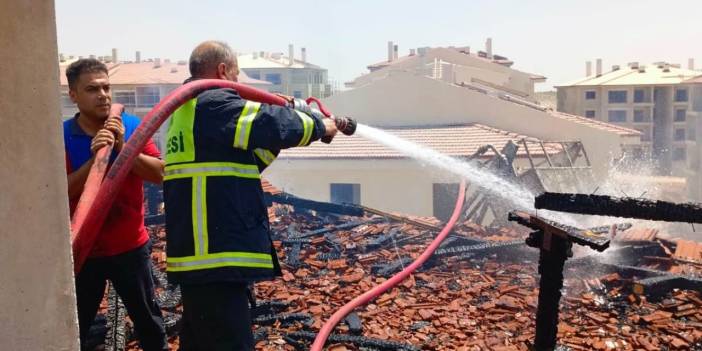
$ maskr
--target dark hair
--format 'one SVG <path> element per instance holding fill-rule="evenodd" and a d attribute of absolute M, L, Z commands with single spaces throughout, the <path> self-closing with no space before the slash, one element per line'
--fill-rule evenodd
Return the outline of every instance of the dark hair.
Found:
<path fill-rule="evenodd" d="M 85 59 L 80 59 L 70 64 L 67 68 L 65 73 L 67 78 L 69 89 L 73 89 L 81 74 L 88 73 L 93 73 L 104 72 L 105 74 L 109 74 L 108 70 L 105 64 L 96 59 L 90 58 Z"/>
<path fill-rule="evenodd" d="M 217 67 L 220 63 L 233 64 L 237 58 L 227 43 L 220 41 L 207 41 L 198 45 L 193 51 L 190 57 L 189 64 L 190 73 L 192 77 L 197 78 L 204 76 L 211 72 L 215 71 Z"/>

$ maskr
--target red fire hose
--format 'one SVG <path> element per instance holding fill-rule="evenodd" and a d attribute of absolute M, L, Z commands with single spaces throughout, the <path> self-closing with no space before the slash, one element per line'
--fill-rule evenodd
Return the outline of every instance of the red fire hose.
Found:
<path fill-rule="evenodd" d="M 74 240 L 79 228 L 83 226 L 87 213 L 94 201 L 98 193 L 99 188 L 109 164 L 109 160 L 112 149 L 112 145 L 107 145 L 96 152 L 94 161 L 91 167 L 82 192 L 74 213 L 71 223 L 71 231 L 72 235 L 71 240 Z M 110 115 L 121 115 L 124 110 L 123 104 L 112 104 L 111 107 Z"/>
<path fill-rule="evenodd" d="M 465 181 L 461 181 L 460 187 L 454 210 L 452 215 L 446 225 L 420 256 L 420 257 L 400 272 L 384 282 L 352 300 L 332 315 L 330 319 L 324 324 L 314 341 L 311 347 L 311 351 L 322 351 L 324 344 L 336 325 L 347 315 L 357 307 L 367 303 L 375 298 L 387 290 L 393 287 L 409 276 L 412 272 L 418 268 L 430 257 L 453 228 L 462 211 L 465 195 Z"/>
<path fill-rule="evenodd" d="M 210 79 L 192 81 L 176 89 L 167 96 L 147 114 L 124 146 L 103 180 L 101 184 L 93 179 L 101 179 L 100 175 L 96 173 L 100 171 L 103 162 L 97 162 L 92 169 L 84 188 L 85 200 L 81 197 L 82 207 L 87 210 L 76 211 L 72 220 L 74 271 L 78 273 L 89 254 L 110 208 L 126 176 L 129 172 L 134 161 L 149 139 L 159 127 L 178 107 L 206 90 L 214 88 L 231 88 L 237 91 L 242 98 L 263 103 L 285 106 L 288 102 L 283 98 L 265 91 L 241 84 L 222 80 Z M 109 156 L 110 152 L 103 147 L 100 154 L 104 157 L 103 153 Z M 99 190 L 95 190 L 99 184 Z"/>

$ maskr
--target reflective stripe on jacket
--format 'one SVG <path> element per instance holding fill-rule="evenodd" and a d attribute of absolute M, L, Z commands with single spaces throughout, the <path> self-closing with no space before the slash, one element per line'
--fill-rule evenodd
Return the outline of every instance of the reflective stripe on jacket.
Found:
<path fill-rule="evenodd" d="M 270 279 L 281 272 L 270 237 L 268 218 L 260 182 L 260 173 L 274 161 L 281 149 L 307 145 L 324 135 L 324 125 L 319 119 L 291 109 L 243 100 L 233 89 L 213 89 L 202 93 L 179 108 L 172 116 L 168 128 L 165 159 L 164 196 L 166 211 L 167 247 L 167 271 L 172 282 L 194 284 L 218 281 L 250 281 Z"/>

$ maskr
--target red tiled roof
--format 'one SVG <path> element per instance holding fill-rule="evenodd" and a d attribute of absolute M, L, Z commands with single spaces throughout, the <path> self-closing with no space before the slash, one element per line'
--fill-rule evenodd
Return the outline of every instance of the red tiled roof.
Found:
<path fill-rule="evenodd" d="M 114 64 L 110 63 L 106 64 L 109 71 L 110 83 L 113 85 L 145 85 L 168 84 L 174 84 L 179 85 L 190 76 L 188 64 L 179 64 L 171 62 L 165 63 L 163 61 L 159 67 L 155 67 L 154 62 L 142 62 L 140 63 L 122 63 Z M 245 84 L 266 85 L 270 85 L 271 83 L 250 78 L 241 70 L 239 77 L 239 82 Z M 60 65 L 60 84 L 66 87 L 67 83 L 65 72 L 68 65 Z"/>
<path fill-rule="evenodd" d="M 538 142 L 538 139 L 478 124 L 468 124 L 468 125 L 401 128 L 384 129 L 388 132 L 407 140 L 433 149 L 443 154 L 456 157 L 465 157 L 473 155 L 482 145 L 492 145 L 499 150 L 510 140 L 516 142 L 525 138 L 529 142 Z M 332 144 L 314 143 L 307 147 L 283 150 L 281 157 L 286 158 L 325 159 L 363 159 L 386 158 L 406 158 L 403 154 L 395 150 L 371 140 L 365 139 L 357 135 L 349 136 L 337 134 Z M 560 148 L 546 147 L 550 155 L 560 152 Z M 525 158 L 526 154 L 521 147 L 518 152 L 518 156 Z M 532 155 L 543 155 L 542 151 L 533 150 Z M 486 157 L 492 156 L 492 152 L 487 152 Z"/>
<path fill-rule="evenodd" d="M 678 240 L 676 250 L 674 254 L 674 257 L 679 259 L 696 262 L 702 263 L 702 243 L 692 241 L 688 240 Z"/>
<path fill-rule="evenodd" d="M 616 241 L 652 241 L 656 238 L 659 231 L 653 228 L 632 228 L 622 232 L 617 232 L 615 238 Z"/>

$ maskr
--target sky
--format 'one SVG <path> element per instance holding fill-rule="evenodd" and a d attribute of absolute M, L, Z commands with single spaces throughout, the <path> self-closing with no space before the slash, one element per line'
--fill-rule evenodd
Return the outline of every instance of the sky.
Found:
<path fill-rule="evenodd" d="M 644 63 L 663 61 L 687 65 L 688 58 L 695 58 L 697 67 L 702 68 L 702 0 L 587 0 L 455 0 L 434 1 L 404 0 L 309 0 L 287 1 L 268 0 L 256 1 L 208 0 L 189 1 L 137 0 L 109 1 L 55 0 L 59 52 L 76 55 L 111 55 L 111 48 L 117 48 L 121 59 L 134 60 L 135 51 L 140 50 L 143 58 L 186 60 L 196 43 L 211 39 L 224 40 L 238 52 L 266 51 L 287 53 L 288 44 L 294 44 L 297 58 L 301 47 L 306 47 L 308 61 L 328 69 L 330 78 L 342 83 L 367 72 L 366 65 L 386 60 L 388 40 L 398 44 L 400 56 L 408 54 L 410 47 L 469 46 L 473 52 L 484 49 L 486 37 L 493 38 L 493 52 L 507 57 L 515 62 L 513 68 L 546 76 L 548 81 L 537 85 L 537 90 L 552 90 L 554 86 L 584 77 L 586 61 L 602 57 L 605 70 L 616 64 L 623 65 L 633 61 Z"/>

